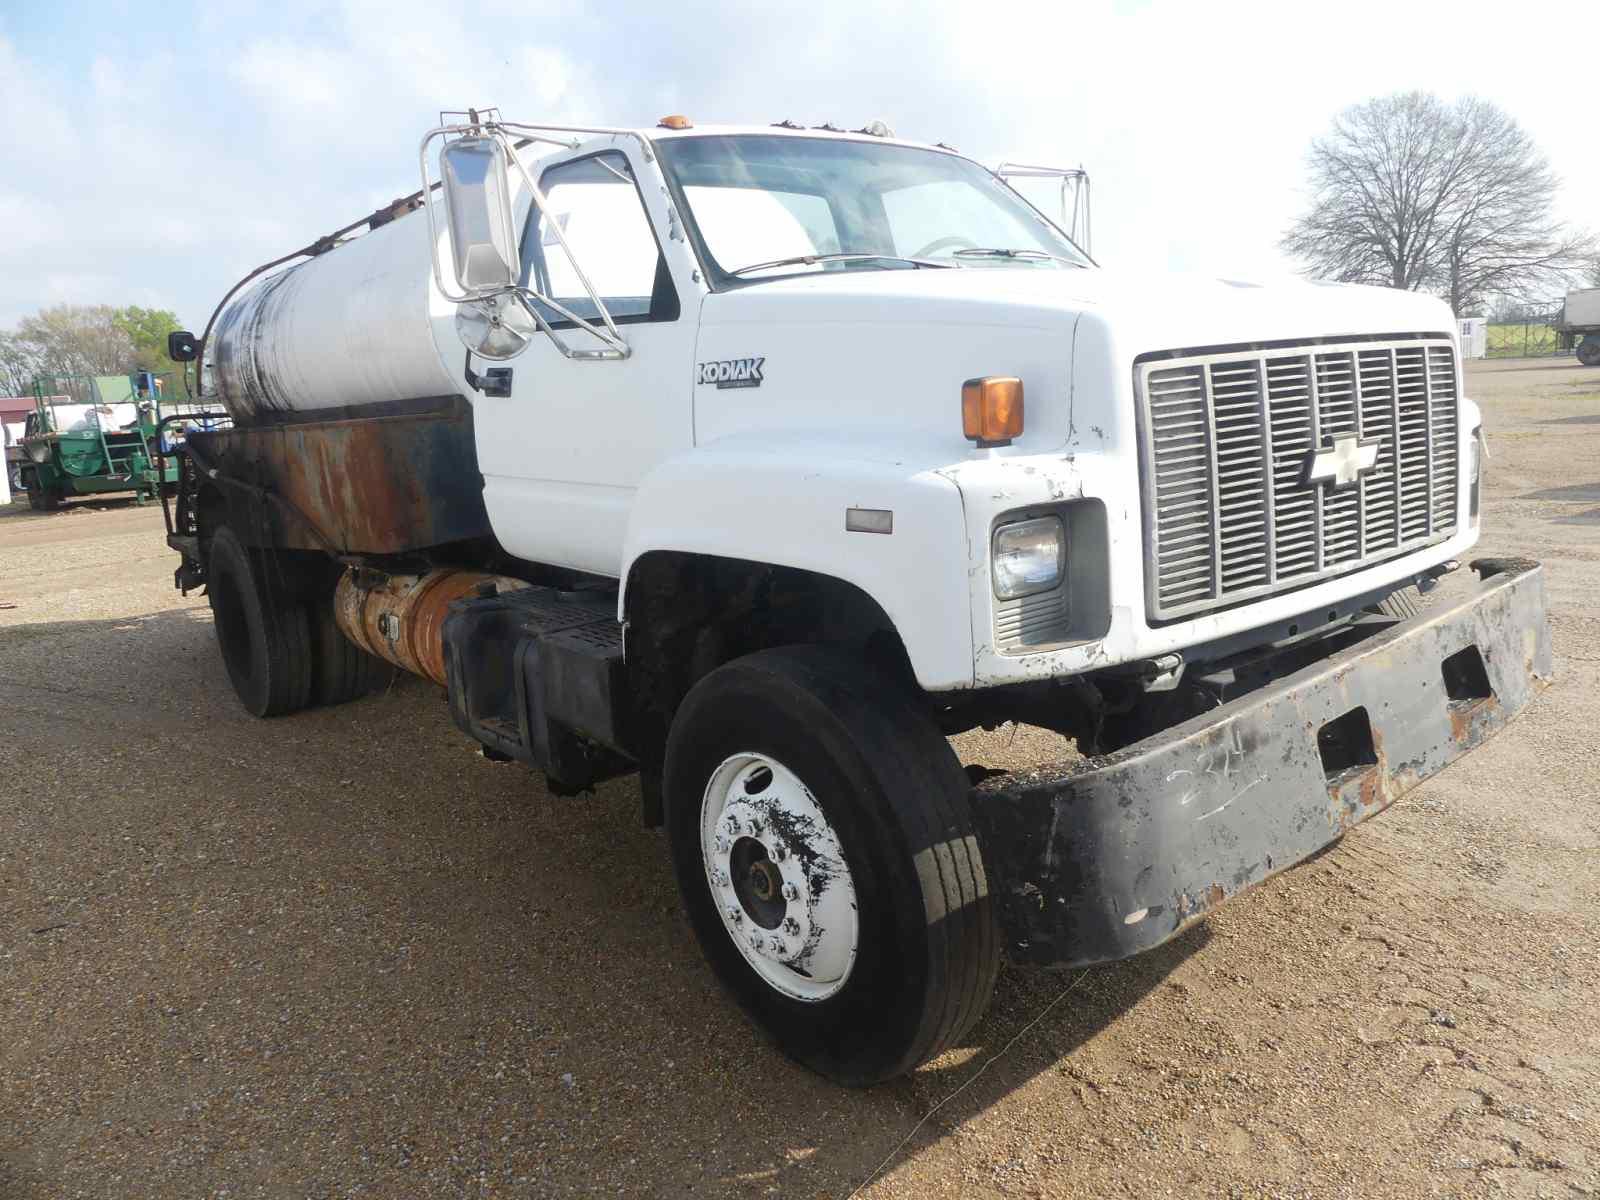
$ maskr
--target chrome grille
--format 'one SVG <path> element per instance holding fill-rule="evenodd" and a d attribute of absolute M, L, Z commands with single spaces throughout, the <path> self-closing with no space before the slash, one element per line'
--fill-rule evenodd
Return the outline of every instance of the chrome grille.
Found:
<path fill-rule="evenodd" d="M 1348 572 L 1448 537 L 1456 528 L 1458 403 L 1454 353 L 1448 339 L 1410 339 L 1160 358 L 1137 365 L 1150 616 L 1161 620 L 1212 609 Z M 1313 454 L 1350 435 L 1377 447 L 1376 461 L 1351 486 L 1305 480 Z"/>

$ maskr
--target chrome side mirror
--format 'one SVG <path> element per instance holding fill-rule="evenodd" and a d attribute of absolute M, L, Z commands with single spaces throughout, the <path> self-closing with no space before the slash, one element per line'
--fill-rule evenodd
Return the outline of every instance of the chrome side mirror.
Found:
<path fill-rule="evenodd" d="M 561 355 L 578 361 L 617 361 L 631 354 L 604 302 L 575 261 L 573 266 L 599 320 L 581 315 L 558 300 L 521 284 L 521 263 L 510 178 L 513 168 L 528 192 L 532 209 L 548 217 L 544 196 L 511 139 L 546 142 L 576 150 L 579 142 L 551 136 L 558 128 L 501 122 L 496 110 L 469 110 L 471 125 L 441 125 L 425 134 L 419 146 L 421 196 L 428 221 L 430 262 L 434 285 L 442 298 L 457 305 L 456 331 L 468 350 L 494 360 L 519 355 L 536 333 L 543 332 Z M 599 341 L 599 348 L 575 348 L 555 330 L 553 318 Z M 571 259 L 572 255 L 559 222 L 550 223 L 550 233 Z M 440 138 L 438 183 L 431 178 L 431 146 Z M 440 241 L 448 241 L 452 261 L 448 269 L 441 260 Z M 564 133 L 590 133 L 615 131 L 558 127 Z M 435 191 L 441 193 L 444 212 L 439 212 Z M 648 140 L 634 133 L 638 137 L 648 158 Z M 493 120 L 479 119 L 492 112 Z"/>
<path fill-rule="evenodd" d="M 512 207 L 507 151 L 502 140 L 491 136 L 473 136 L 448 141 L 440 150 L 440 171 L 447 227 L 456 285 L 464 292 L 477 297 L 517 286 L 521 266 Z"/>

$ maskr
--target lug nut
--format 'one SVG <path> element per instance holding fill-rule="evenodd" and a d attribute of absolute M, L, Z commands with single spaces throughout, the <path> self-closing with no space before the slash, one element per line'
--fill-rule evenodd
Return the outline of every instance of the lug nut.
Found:
<path fill-rule="evenodd" d="M 800 896 L 798 887 L 792 883 L 786 883 L 783 887 L 782 894 L 785 900 L 792 902 L 797 901 Z"/>
<path fill-rule="evenodd" d="M 780 955 L 786 952 L 787 948 L 782 939 L 778 937 L 773 937 L 770 944 L 771 950 Z"/>
<path fill-rule="evenodd" d="M 788 852 L 786 847 L 783 843 L 779 842 L 773 848 L 771 856 L 776 862 L 783 862 L 788 856 Z"/>
<path fill-rule="evenodd" d="M 790 917 L 785 919 L 783 925 L 784 931 L 791 936 L 795 936 L 799 934 L 800 928 L 798 921 L 794 918 Z"/>
<path fill-rule="evenodd" d="M 759 836 L 764 830 L 764 823 L 758 818 L 752 818 L 750 825 L 750 831 L 753 836 Z"/>
<path fill-rule="evenodd" d="M 743 910 L 738 906 L 730 906 L 727 910 L 728 920 L 736 926 L 742 924 L 743 920 Z"/>
<path fill-rule="evenodd" d="M 712 872 L 712 879 L 715 884 L 720 887 L 728 887 L 730 880 L 727 872 L 719 868 Z"/>
<path fill-rule="evenodd" d="M 759 934 L 752 934 L 749 939 L 749 944 L 754 951 L 760 952 L 763 946 L 762 939 Z"/>
<path fill-rule="evenodd" d="M 719 835 L 716 839 L 715 844 L 715 851 L 719 854 L 728 854 L 731 848 L 731 843 L 727 837 Z"/>

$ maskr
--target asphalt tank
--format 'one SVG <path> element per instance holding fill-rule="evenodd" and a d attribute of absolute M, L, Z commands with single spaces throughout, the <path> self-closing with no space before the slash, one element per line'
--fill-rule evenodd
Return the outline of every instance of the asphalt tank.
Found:
<path fill-rule="evenodd" d="M 493 536 L 484 506 L 464 357 L 451 369 L 435 340 L 433 319 L 454 313 L 432 282 L 427 214 L 412 211 L 263 279 L 223 306 L 206 342 L 212 401 L 222 402 L 234 428 L 189 436 L 189 454 L 236 509 L 236 524 L 259 545 L 349 555 L 405 554 Z"/>
<path fill-rule="evenodd" d="M 462 371 L 448 369 L 434 338 L 431 308 L 437 303 L 443 316 L 448 304 L 436 295 L 431 277 L 430 232 L 426 214 L 418 210 L 270 276 L 230 301 L 217 317 L 206 348 L 216 394 L 239 426 L 299 420 L 419 412 L 444 406 L 464 389 Z"/>

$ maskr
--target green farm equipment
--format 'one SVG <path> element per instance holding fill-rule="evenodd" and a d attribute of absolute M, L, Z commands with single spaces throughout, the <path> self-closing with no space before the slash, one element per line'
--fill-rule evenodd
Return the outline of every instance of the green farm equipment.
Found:
<path fill-rule="evenodd" d="M 175 460 L 161 457 L 158 441 L 162 418 L 185 407 L 171 398 L 172 375 L 138 371 L 132 375 L 39 379 L 34 384 L 35 410 L 27 416 L 21 445 L 25 456 L 19 472 L 32 509 L 54 509 L 67 497 L 131 491 L 142 504 L 164 491 L 170 492 L 177 479 Z"/>

